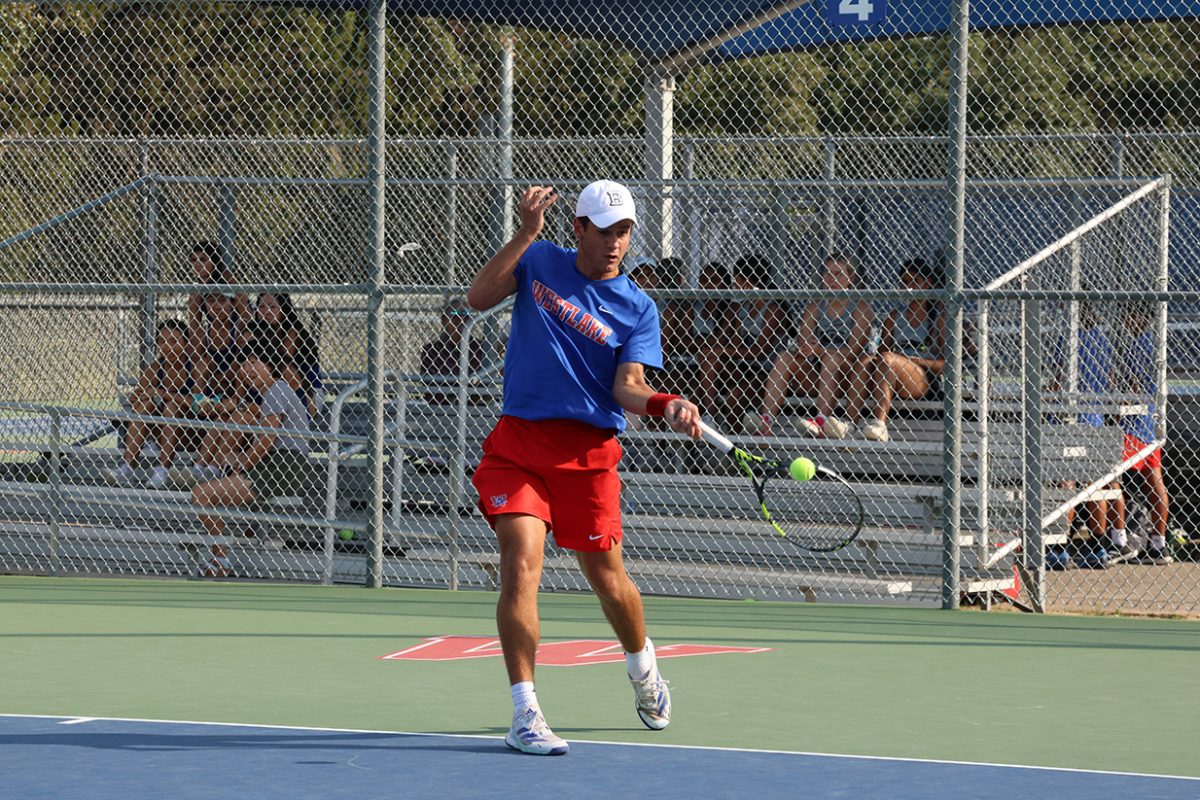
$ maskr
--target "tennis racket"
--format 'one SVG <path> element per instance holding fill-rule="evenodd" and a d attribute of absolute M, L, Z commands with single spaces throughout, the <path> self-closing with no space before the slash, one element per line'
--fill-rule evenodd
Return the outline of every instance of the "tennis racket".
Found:
<path fill-rule="evenodd" d="M 780 536 L 799 548 L 814 552 L 832 552 L 845 547 L 857 538 L 864 524 L 864 510 L 860 497 L 850 483 L 835 472 L 822 466 L 816 466 L 810 480 L 801 481 L 793 476 L 790 470 L 794 458 L 775 460 L 749 453 L 737 447 L 725 436 L 701 421 L 702 438 L 730 457 L 744 475 L 750 479 L 758 502 L 760 516 Z"/>

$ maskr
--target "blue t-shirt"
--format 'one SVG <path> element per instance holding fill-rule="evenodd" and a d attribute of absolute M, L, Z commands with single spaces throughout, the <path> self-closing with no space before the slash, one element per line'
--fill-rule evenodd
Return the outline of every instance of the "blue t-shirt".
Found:
<path fill-rule="evenodd" d="M 625 430 L 625 413 L 613 397 L 612 388 L 618 365 L 637 362 L 653 369 L 663 366 L 658 315 L 654 302 L 625 275 L 602 280 L 590 280 L 576 269 L 577 251 L 539 240 L 526 250 L 514 271 L 517 287 L 510 335 L 505 358 L 503 413 L 528 420 L 573 419 L 599 428 Z"/>
<path fill-rule="evenodd" d="M 1109 376 L 1112 370 L 1113 350 L 1106 333 L 1102 327 L 1083 328 L 1079 331 L 1078 352 L 1078 371 L 1079 389 L 1083 392 L 1101 397 L 1109 393 Z M 1098 427 L 1103 425 L 1104 419 L 1101 413 L 1082 413 L 1080 417 L 1080 422 Z"/>
<path fill-rule="evenodd" d="M 1150 332 L 1145 332 L 1136 338 L 1125 361 L 1125 365 L 1131 376 L 1135 393 L 1139 392 L 1147 399 L 1147 413 L 1135 416 L 1123 416 L 1121 421 L 1124 432 L 1137 438 L 1146 444 L 1152 442 L 1157 438 L 1155 421 L 1156 405 L 1154 401 L 1158 391 L 1158 384 L 1155 366 L 1156 354 L 1154 335 Z"/>

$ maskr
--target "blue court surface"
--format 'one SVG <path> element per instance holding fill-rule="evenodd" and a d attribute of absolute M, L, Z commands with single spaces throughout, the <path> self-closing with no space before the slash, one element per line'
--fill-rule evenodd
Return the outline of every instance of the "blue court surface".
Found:
<path fill-rule="evenodd" d="M 566 757 L 533 757 L 510 752 L 499 737 L 410 734 L 381 731 L 312 729 L 166 721 L 51 717 L 0 716 L 0 772 L 4 797 L 115 800 L 254 798 L 506 798 L 524 796 L 555 798 L 647 797 L 664 798 L 853 798 L 857 800 L 937 797 L 1006 800 L 1035 797 L 1062 800 L 1109 798 L 1196 800 L 1200 797 L 1200 779 L 998 765 L 696 747 L 575 742 Z"/>

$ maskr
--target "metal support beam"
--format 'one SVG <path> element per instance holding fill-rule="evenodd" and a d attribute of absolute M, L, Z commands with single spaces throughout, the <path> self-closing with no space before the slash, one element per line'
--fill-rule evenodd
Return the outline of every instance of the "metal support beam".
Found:
<path fill-rule="evenodd" d="M 515 232 L 516 222 L 513 203 L 514 151 L 515 36 L 510 32 L 505 32 L 500 38 L 501 54 L 499 66 L 499 104 L 495 114 L 480 120 L 483 135 L 495 141 L 495 162 L 494 173 L 490 176 L 492 187 L 490 193 L 490 215 L 491 224 L 489 249 L 496 251 L 505 245 Z"/>
<path fill-rule="evenodd" d="M 158 234 L 159 186 L 150 175 L 149 146 L 144 140 L 141 144 L 141 177 L 148 179 L 142 199 L 142 250 L 143 258 L 142 281 L 148 284 L 157 284 L 159 276 L 157 248 Z M 141 342 L 140 347 L 141 363 L 146 366 L 153 361 L 155 354 L 157 319 L 156 311 L 157 295 L 147 293 L 140 298 L 140 318 Z"/>
<path fill-rule="evenodd" d="M 673 118 L 676 83 L 675 76 L 661 67 L 653 66 L 647 72 L 645 83 L 645 177 L 648 183 L 647 194 L 640 220 L 645 242 L 651 256 L 661 258 L 674 255 L 673 229 L 674 127 Z"/>
<path fill-rule="evenodd" d="M 1041 301 L 1031 300 L 1022 303 L 1021 323 L 1023 379 L 1022 384 L 1023 403 L 1024 495 L 1023 503 L 1024 515 L 1023 520 L 1024 540 L 1023 555 L 1027 593 L 1034 611 L 1045 611 L 1045 553 L 1043 531 L 1042 496 L 1043 489 L 1042 406 L 1042 364 L 1043 348 L 1041 322 Z"/>
<path fill-rule="evenodd" d="M 945 343 L 947 354 L 943 378 L 944 394 L 943 521 L 942 608 L 958 609 L 960 598 L 961 557 L 960 539 L 961 521 L 961 497 L 963 370 L 963 304 L 958 300 L 964 284 L 967 104 L 969 47 L 969 0 L 954 0 L 951 36 L 950 146 L 947 183 L 949 206 L 945 253 L 945 287 L 951 299 L 946 303 Z"/>
<path fill-rule="evenodd" d="M 384 421 L 385 294 L 382 288 L 385 281 L 386 232 L 385 227 L 386 193 L 386 63 L 387 0 L 371 0 L 369 12 L 369 86 L 368 179 L 366 276 L 367 280 L 367 393 L 370 417 L 368 460 L 370 479 L 367 535 L 369 540 L 367 584 L 375 589 L 382 586 L 384 524 L 382 512 L 384 496 L 383 477 L 384 445 L 383 441 Z"/>
<path fill-rule="evenodd" d="M 237 207 L 239 188 L 236 184 L 221 184 L 219 191 L 218 228 L 218 247 L 223 262 L 228 270 L 235 275 L 240 274 L 237 263 L 236 241 L 237 237 Z"/>

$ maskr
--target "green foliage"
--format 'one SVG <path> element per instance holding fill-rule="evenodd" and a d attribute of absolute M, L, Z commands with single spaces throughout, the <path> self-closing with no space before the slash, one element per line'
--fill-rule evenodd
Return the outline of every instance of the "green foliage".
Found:
<path fill-rule="evenodd" d="M 126 3 L 96 4 L 1 4 L 0 9 L 0 129 L 9 134 L 144 137 L 361 137 L 367 120 L 366 21 L 356 12 L 263 3 Z M 541 138 L 638 135 L 643 124 L 641 71 L 636 56 L 605 42 L 538 30 L 504 31 L 494 26 L 421 17 L 394 17 L 389 27 L 388 118 L 392 130 L 402 136 L 467 138 L 477 136 L 497 109 L 501 37 L 516 35 L 516 135 Z M 1195 21 L 1065 27 L 974 35 L 971 54 L 971 125 L 974 133 L 1188 129 L 1200 123 L 1197 107 L 1198 28 Z M 856 44 L 693 69 L 678 80 L 677 129 L 683 135 L 929 134 L 945 131 L 949 45 L 943 37 Z"/>

